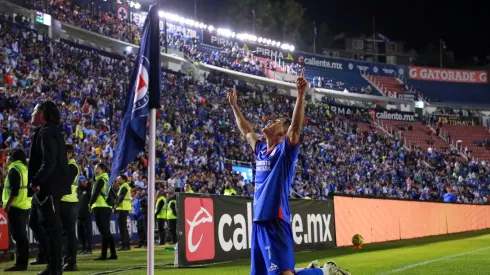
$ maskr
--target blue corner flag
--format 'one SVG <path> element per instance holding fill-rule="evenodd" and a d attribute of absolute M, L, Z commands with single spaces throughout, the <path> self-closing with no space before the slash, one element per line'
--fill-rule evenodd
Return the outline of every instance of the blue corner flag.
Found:
<path fill-rule="evenodd" d="M 124 170 L 128 164 L 132 162 L 139 153 L 145 150 L 146 142 L 146 135 L 147 119 L 150 113 L 150 109 L 160 108 L 161 74 L 160 53 L 160 33 L 159 26 L 158 5 L 153 5 L 150 10 L 144 24 L 140 47 L 132 74 L 130 88 L 126 97 L 125 112 L 119 128 L 116 147 L 114 155 L 110 177 L 110 186 L 122 170 Z"/>

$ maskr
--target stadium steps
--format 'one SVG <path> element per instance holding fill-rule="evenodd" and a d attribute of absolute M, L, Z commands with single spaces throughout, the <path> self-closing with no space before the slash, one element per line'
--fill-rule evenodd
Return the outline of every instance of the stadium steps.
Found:
<path fill-rule="evenodd" d="M 472 158 L 482 161 L 480 160 L 490 161 L 490 148 L 478 147 L 476 143 L 482 141 L 490 140 L 490 134 L 487 129 L 483 126 L 455 125 L 445 124 L 441 126 L 441 130 L 445 132 L 451 136 L 451 143 L 456 146 L 458 141 L 461 140 L 461 144 L 463 151 L 466 146 L 473 151 L 469 156 L 470 160 Z"/>
<path fill-rule="evenodd" d="M 404 86 L 395 77 L 379 76 L 371 75 L 367 74 L 362 76 L 368 81 L 379 91 L 385 96 L 388 97 L 394 97 L 396 98 L 398 94 L 402 93 Z"/>

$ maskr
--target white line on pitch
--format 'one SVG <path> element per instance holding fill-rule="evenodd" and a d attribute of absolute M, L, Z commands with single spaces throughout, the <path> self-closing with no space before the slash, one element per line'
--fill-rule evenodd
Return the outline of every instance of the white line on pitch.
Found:
<path fill-rule="evenodd" d="M 420 266 L 422 266 L 436 262 L 439 262 L 449 260 L 454 258 L 468 255 L 476 253 L 483 251 L 490 250 L 490 247 L 485 247 L 483 248 L 482 248 L 466 252 L 447 256 L 440 258 L 427 261 L 420 262 L 415 264 L 408 265 L 379 274 L 377 275 L 387 275 L 396 273 L 400 272 Z"/>

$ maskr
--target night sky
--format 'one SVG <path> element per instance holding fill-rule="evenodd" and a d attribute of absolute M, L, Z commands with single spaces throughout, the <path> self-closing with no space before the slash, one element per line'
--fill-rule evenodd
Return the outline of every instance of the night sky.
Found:
<path fill-rule="evenodd" d="M 304 5 L 307 10 L 307 15 L 317 21 L 317 25 L 324 21 L 334 34 L 343 32 L 373 34 L 372 17 L 375 17 L 376 32 L 381 33 L 393 40 L 399 40 L 407 42 L 406 48 L 420 50 L 430 42 L 439 47 L 439 38 L 444 39 L 448 50 L 454 51 L 456 58 L 462 60 L 477 56 L 483 57 L 490 52 L 490 22 L 489 9 L 484 7 L 484 1 L 468 1 L 412 0 L 405 1 L 393 0 L 389 1 L 385 0 L 370 1 L 356 0 L 297 0 Z M 226 27 L 226 0 L 198 0 L 198 19 L 217 27 Z M 165 0 L 162 2 L 175 12 L 189 16 L 194 16 L 194 1 L 170 0 Z"/>

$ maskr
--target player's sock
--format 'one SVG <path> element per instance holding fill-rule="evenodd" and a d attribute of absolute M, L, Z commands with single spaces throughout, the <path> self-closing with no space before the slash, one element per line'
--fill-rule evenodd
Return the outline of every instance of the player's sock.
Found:
<path fill-rule="evenodd" d="M 295 270 L 295 274 L 300 275 L 329 275 L 329 268 L 309 268 L 301 269 L 303 268 L 298 268 L 296 269 Z"/>

